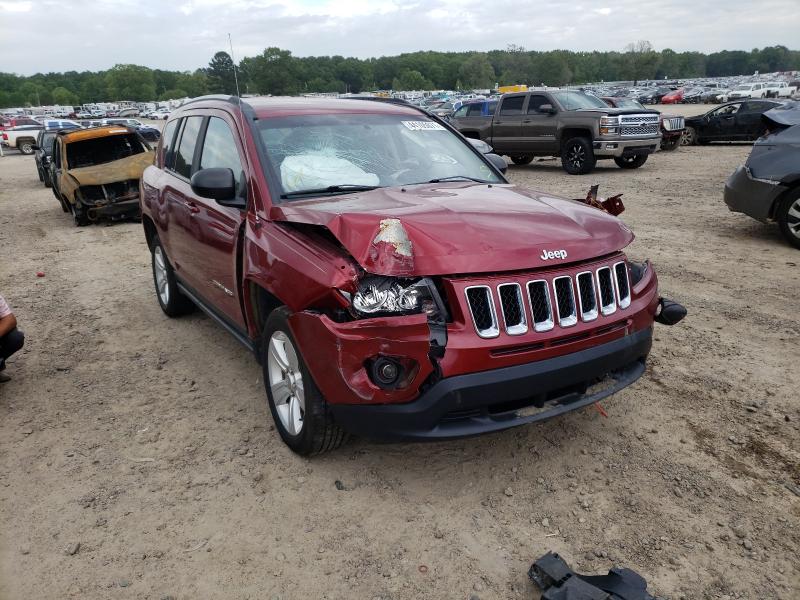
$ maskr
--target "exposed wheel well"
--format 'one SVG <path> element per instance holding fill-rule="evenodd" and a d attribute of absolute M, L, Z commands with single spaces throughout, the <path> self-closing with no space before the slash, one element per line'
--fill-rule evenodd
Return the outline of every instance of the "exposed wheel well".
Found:
<path fill-rule="evenodd" d="M 255 355 L 260 364 L 262 359 L 260 337 L 268 318 L 273 311 L 284 304 L 275 296 L 255 283 L 251 282 L 248 285 L 252 321 L 258 336 L 255 346 Z"/>
<path fill-rule="evenodd" d="M 793 182 L 789 188 L 782 194 L 777 197 L 774 201 L 770 209 L 769 216 L 771 219 L 775 219 L 778 208 L 784 199 L 798 193 L 800 190 L 800 180 L 798 180 Z"/>
<path fill-rule="evenodd" d="M 157 236 L 157 231 L 155 226 L 151 219 L 146 215 L 142 215 L 142 223 L 144 230 L 148 248 L 152 250 L 152 243 L 153 239 Z"/>

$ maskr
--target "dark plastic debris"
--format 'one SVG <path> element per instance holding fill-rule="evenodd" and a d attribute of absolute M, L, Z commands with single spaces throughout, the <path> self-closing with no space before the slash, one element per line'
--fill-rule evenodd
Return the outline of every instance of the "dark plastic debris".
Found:
<path fill-rule="evenodd" d="M 647 592 L 647 583 L 638 573 L 626 568 L 613 568 L 605 575 L 588 576 L 575 573 L 557 553 L 548 552 L 531 565 L 528 574 L 530 578 L 542 591 L 541 600 L 657 600 Z"/>
<path fill-rule="evenodd" d="M 590 189 L 585 199 L 575 199 L 578 201 L 598 209 L 605 211 L 614 216 L 617 216 L 622 213 L 625 209 L 621 199 L 622 194 L 618 194 L 604 200 L 602 199 L 598 199 L 598 193 L 599 185 L 593 185 Z"/>

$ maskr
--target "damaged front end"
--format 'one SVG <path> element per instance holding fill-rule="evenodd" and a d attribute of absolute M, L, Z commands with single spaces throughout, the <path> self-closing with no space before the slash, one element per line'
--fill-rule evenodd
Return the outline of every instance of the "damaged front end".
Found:
<path fill-rule="evenodd" d="M 94 222 L 106 217 L 113 220 L 140 216 L 139 199 L 139 179 L 131 179 L 99 185 L 85 185 L 78 187 L 75 193 L 75 201 L 85 213 L 88 220 Z"/>

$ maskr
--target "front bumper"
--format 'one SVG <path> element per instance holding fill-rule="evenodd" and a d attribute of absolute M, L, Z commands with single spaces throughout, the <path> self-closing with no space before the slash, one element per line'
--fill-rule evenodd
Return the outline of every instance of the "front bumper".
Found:
<path fill-rule="evenodd" d="M 644 372 L 646 359 L 652 344 L 652 326 L 607 343 L 550 359 L 487 371 L 454 376 L 440 380 L 413 402 L 393 405 L 328 405 L 335 419 L 349 432 L 366 437 L 415 440 L 443 440 L 492 432 L 548 419 L 601 400 L 635 382 Z"/>
<path fill-rule="evenodd" d="M 661 134 L 644 138 L 628 139 L 607 139 L 595 140 L 593 143 L 593 149 L 595 156 L 599 158 L 608 157 L 627 157 L 636 155 L 649 154 L 656 152 L 660 145 L 661 139 Z"/>
<path fill-rule="evenodd" d="M 139 198 L 120 201 L 98 206 L 94 204 L 80 202 L 90 220 L 95 220 L 101 218 L 109 218 L 114 219 L 134 217 L 140 214 L 140 207 Z"/>
<path fill-rule="evenodd" d="M 742 165 L 730 176 L 726 182 L 724 193 L 724 200 L 729 209 L 733 212 L 743 213 L 762 222 L 768 222 L 771 216 L 774 203 L 788 188 L 778 183 L 754 178 L 747 165 Z"/>

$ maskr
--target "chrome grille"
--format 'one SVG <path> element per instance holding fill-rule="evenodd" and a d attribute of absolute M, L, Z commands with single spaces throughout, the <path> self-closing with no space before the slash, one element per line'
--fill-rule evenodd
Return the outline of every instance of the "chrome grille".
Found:
<path fill-rule="evenodd" d="M 532 317 L 535 331 L 542 332 L 551 330 L 554 326 L 552 307 L 547 282 L 543 280 L 529 281 L 527 286 Z"/>
<path fill-rule="evenodd" d="M 617 294 L 617 300 L 620 308 L 627 308 L 630 304 L 631 298 L 627 266 L 625 262 L 617 262 L 614 266 Z"/>
<path fill-rule="evenodd" d="M 568 327 L 577 324 L 577 314 L 572 279 L 568 276 L 553 278 L 553 284 L 559 325 L 563 327 Z"/>
<path fill-rule="evenodd" d="M 620 132 L 622 136 L 656 135 L 659 131 L 659 115 L 639 114 L 637 115 L 621 115 Z"/>
<path fill-rule="evenodd" d="M 676 117 L 663 118 L 664 129 L 668 131 L 676 131 L 684 128 L 685 124 L 684 117 L 680 116 Z"/>
<path fill-rule="evenodd" d="M 494 306 L 491 290 L 488 286 L 474 286 L 465 289 L 469 307 L 476 330 L 479 336 L 485 338 L 492 338 L 499 335 L 496 312 Z"/>
<path fill-rule="evenodd" d="M 519 335 L 524 334 L 528 329 L 524 303 L 520 284 L 514 283 L 502 284 L 497 287 L 506 332 L 511 335 Z"/>
<path fill-rule="evenodd" d="M 603 315 L 608 315 L 614 313 L 616 309 L 615 293 L 610 267 L 603 267 L 597 270 L 597 276 L 600 300 L 600 310 Z"/>
<path fill-rule="evenodd" d="M 590 321 L 598 318 L 597 300 L 595 290 L 593 273 L 589 272 L 583 272 L 578 274 L 576 279 L 577 284 L 581 318 L 584 321 Z"/>

